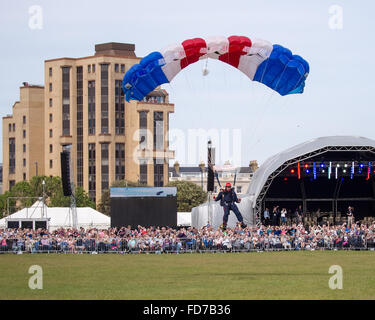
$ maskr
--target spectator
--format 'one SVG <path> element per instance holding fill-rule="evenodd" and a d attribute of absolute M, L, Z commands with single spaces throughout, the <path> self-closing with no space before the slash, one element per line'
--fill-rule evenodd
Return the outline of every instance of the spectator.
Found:
<path fill-rule="evenodd" d="M 263 215 L 264 220 L 264 224 L 267 226 L 270 225 L 270 215 L 269 210 L 270 209 L 266 208 Z"/>
<path fill-rule="evenodd" d="M 280 213 L 281 219 L 281 224 L 284 225 L 286 224 L 286 218 L 287 212 L 286 208 L 283 208 L 281 211 L 281 215 Z"/>
<path fill-rule="evenodd" d="M 348 225 L 350 227 L 351 227 L 354 221 L 354 208 L 350 206 L 349 206 L 347 211 Z"/>

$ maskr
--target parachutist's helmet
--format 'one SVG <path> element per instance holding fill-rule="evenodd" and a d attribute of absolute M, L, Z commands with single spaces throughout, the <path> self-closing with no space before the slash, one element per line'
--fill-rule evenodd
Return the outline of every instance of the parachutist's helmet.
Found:
<path fill-rule="evenodd" d="M 231 187 L 231 183 L 229 182 L 227 182 L 225 186 L 226 187 Z"/>

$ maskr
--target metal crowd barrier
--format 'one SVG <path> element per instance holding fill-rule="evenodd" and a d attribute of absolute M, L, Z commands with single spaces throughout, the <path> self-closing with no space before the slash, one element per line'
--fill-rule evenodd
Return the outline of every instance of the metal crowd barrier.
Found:
<path fill-rule="evenodd" d="M 70 253 L 103 254 L 108 253 L 137 254 L 148 253 L 159 254 L 200 253 L 217 253 L 240 252 L 269 251 L 273 251 L 334 250 L 375 250 L 375 239 L 366 239 L 362 242 L 357 239 L 351 239 L 347 242 L 339 241 L 341 242 L 328 243 L 324 241 L 320 241 L 313 245 L 310 243 L 301 243 L 297 241 L 290 241 L 282 243 L 258 243 L 248 242 L 242 243 L 237 241 L 221 243 L 215 243 L 215 239 L 202 239 L 180 238 L 178 241 L 169 243 L 160 244 L 156 243 L 150 246 L 144 243 L 138 243 L 135 241 L 121 240 L 114 243 L 106 243 L 102 241 L 85 240 L 81 241 L 77 241 L 73 244 L 65 241 L 58 243 L 43 244 L 39 242 L 32 243 L 16 241 L 8 241 L 6 246 L 0 246 L 0 253 Z"/>

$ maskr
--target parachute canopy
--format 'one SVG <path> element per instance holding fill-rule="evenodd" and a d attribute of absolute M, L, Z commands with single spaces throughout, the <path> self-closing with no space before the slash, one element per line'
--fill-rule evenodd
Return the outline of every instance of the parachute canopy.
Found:
<path fill-rule="evenodd" d="M 210 58 L 222 61 L 238 69 L 252 80 L 262 83 L 277 92 L 282 96 L 290 94 L 303 93 L 306 79 L 309 72 L 309 63 L 298 55 L 293 55 L 289 49 L 277 44 L 273 45 L 267 41 L 258 39 L 251 40 L 247 37 L 241 36 L 234 36 L 226 37 L 216 36 L 204 39 L 198 38 L 186 40 L 180 44 L 171 45 L 158 52 L 153 52 L 141 59 L 140 63 L 132 66 L 125 75 L 123 79 L 123 88 L 126 100 L 141 100 L 158 86 L 164 83 L 168 83 L 183 69 L 189 65 L 203 59 Z"/>

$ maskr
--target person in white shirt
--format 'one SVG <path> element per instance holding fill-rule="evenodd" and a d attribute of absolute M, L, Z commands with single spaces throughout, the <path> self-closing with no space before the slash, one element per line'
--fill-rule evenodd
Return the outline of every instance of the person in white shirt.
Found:
<path fill-rule="evenodd" d="M 280 214 L 281 220 L 281 222 L 284 226 L 286 223 L 286 216 L 287 212 L 286 208 L 283 208 L 281 211 L 281 216 Z"/>

